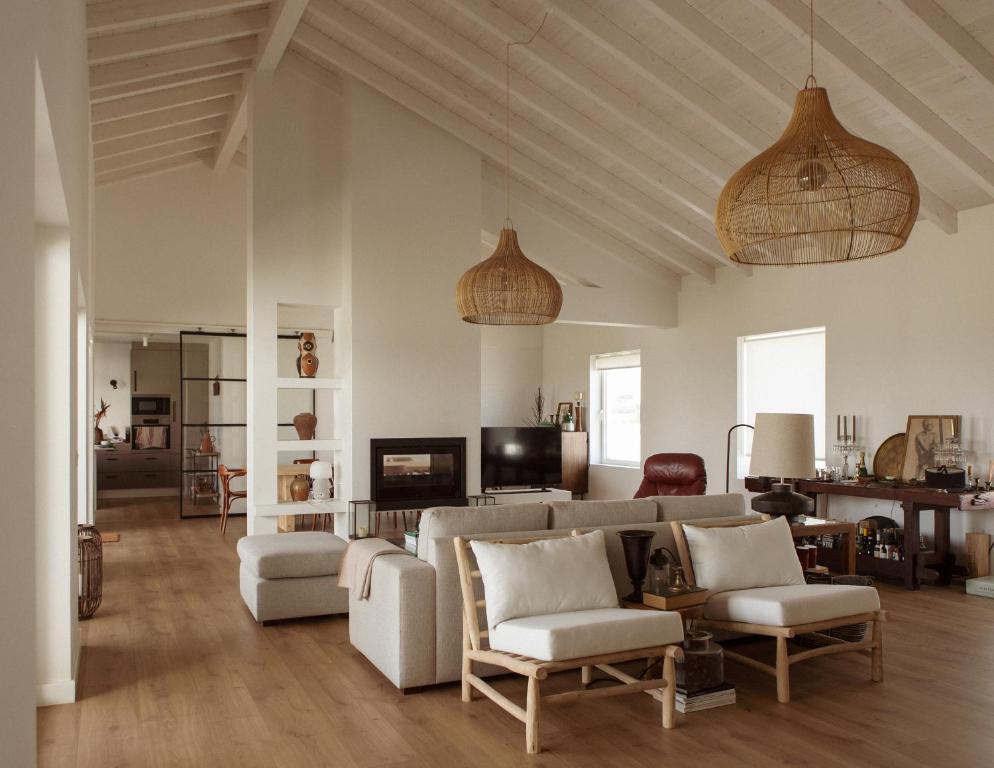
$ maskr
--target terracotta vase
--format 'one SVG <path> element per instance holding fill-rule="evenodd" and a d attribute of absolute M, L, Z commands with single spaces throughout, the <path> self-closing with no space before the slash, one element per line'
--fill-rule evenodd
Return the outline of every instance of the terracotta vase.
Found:
<path fill-rule="evenodd" d="M 303 475 L 297 475 L 293 480 L 290 486 L 290 493 L 292 501 L 306 501 L 309 496 L 310 488 L 307 476 Z"/>
<path fill-rule="evenodd" d="M 94 445 L 100 445 L 104 439 L 104 433 L 100 427 L 94 427 Z"/>
<path fill-rule="evenodd" d="M 317 372 L 319 364 L 318 357 L 314 353 L 316 349 L 316 339 L 314 333 L 306 332 L 300 334 L 298 345 L 299 354 L 297 360 L 297 364 L 298 376 L 306 378 L 311 378 L 315 376 Z"/>
<path fill-rule="evenodd" d="M 214 453 L 214 438 L 209 434 L 204 434 L 202 437 L 199 448 L 199 452 L 203 454 Z"/>
<path fill-rule="evenodd" d="M 293 423 L 300 440 L 314 440 L 317 421 L 317 417 L 310 413 L 305 412 L 296 415 L 293 419 Z"/>

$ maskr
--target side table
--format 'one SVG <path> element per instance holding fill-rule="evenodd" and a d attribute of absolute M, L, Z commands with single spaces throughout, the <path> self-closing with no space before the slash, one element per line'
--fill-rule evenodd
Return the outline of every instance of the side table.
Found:
<path fill-rule="evenodd" d="M 856 524 L 851 522 L 836 521 L 813 517 L 807 517 L 803 522 L 795 523 L 790 526 L 792 536 L 795 540 L 810 537 L 817 537 L 823 535 L 841 535 L 843 539 L 843 548 L 840 557 L 826 554 L 830 552 L 834 555 L 836 551 L 818 547 L 819 565 L 827 565 L 829 569 L 851 575 L 856 573 Z M 831 562 L 822 563 L 824 554 Z"/>
<path fill-rule="evenodd" d="M 708 591 L 702 588 L 691 588 L 681 593 L 661 595 L 643 591 L 643 602 L 637 602 L 626 600 L 622 600 L 623 607 L 632 609 L 670 611 L 678 612 L 684 621 L 685 625 L 691 620 L 702 617 L 704 605 L 707 601 Z"/>

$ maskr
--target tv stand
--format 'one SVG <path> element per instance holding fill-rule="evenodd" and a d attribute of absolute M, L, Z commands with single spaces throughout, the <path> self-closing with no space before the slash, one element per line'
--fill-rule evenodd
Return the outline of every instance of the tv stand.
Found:
<path fill-rule="evenodd" d="M 536 502 L 567 501 L 572 499 L 572 492 L 564 489 L 547 489 L 511 488 L 513 489 L 489 490 L 485 491 L 486 495 L 494 497 L 497 504 L 510 504 Z"/>

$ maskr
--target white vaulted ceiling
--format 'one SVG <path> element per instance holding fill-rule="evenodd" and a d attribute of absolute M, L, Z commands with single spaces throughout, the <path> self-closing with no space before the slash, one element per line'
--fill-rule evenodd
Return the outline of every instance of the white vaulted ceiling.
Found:
<path fill-rule="evenodd" d="M 531 46 L 513 52 L 513 176 L 531 196 L 579 221 L 632 264 L 665 276 L 695 274 L 712 280 L 715 268 L 727 264 L 714 233 L 713 212 L 718 194 L 732 171 L 777 139 L 808 71 L 807 4 L 801 0 L 292 0 L 268 3 L 249 0 L 104 0 L 88 3 L 96 181 L 104 183 L 188 162 L 205 162 L 222 170 L 229 160 L 241 161 L 239 146 L 245 131 L 244 94 L 253 70 L 287 65 L 335 86 L 339 74 L 353 75 L 478 149 L 487 163 L 499 168 L 503 161 L 504 45 L 529 36 L 549 7 L 554 11 Z M 922 190 L 922 216 L 949 233 L 957 229 L 957 212 L 994 200 L 994 0 L 816 0 L 816 74 L 845 127 L 896 152 L 912 166 Z"/>

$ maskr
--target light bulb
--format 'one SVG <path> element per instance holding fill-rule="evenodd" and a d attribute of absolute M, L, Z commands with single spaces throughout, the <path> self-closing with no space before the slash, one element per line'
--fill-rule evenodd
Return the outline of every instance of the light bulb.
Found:
<path fill-rule="evenodd" d="M 796 174 L 796 178 L 800 189 L 807 192 L 816 191 L 824 186 L 828 176 L 828 173 L 824 165 L 817 159 L 811 158 L 802 161 Z"/>

